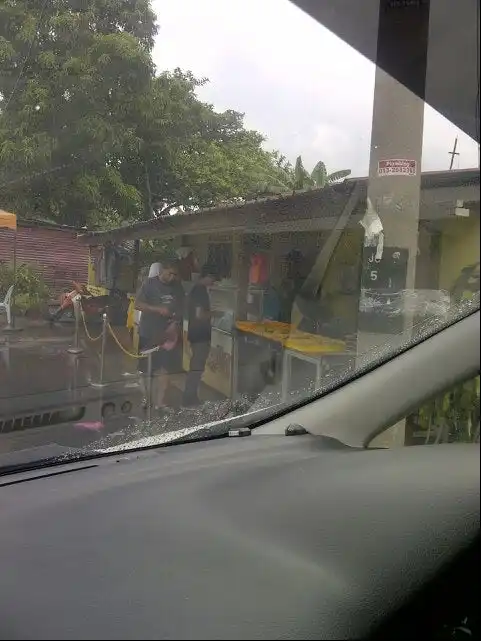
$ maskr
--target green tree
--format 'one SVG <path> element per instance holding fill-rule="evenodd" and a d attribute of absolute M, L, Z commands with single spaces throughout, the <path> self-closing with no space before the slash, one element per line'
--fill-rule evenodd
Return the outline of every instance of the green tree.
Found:
<path fill-rule="evenodd" d="M 149 0 L 4 0 L 0 7 L 0 186 L 3 207 L 25 217 L 44 217 L 63 223 L 105 228 L 178 209 L 204 207 L 245 198 L 252 192 L 260 178 L 278 172 L 276 156 L 262 149 L 263 136 L 243 127 L 243 115 L 230 110 L 220 114 L 197 98 L 196 89 L 206 81 L 178 70 L 155 76 L 151 56 L 156 27 Z"/>
<path fill-rule="evenodd" d="M 95 224 L 97 218 L 116 214 L 122 217 L 139 207 L 140 195 L 136 186 L 124 181 L 118 169 L 119 160 L 139 147 L 139 143 L 133 123 L 139 114 L 138 96 L 149 90 L 153 69 L 150 53 L 156 28 L 149 0 L 6 0 L 0 6 L 0 62 L 2 70 L 0 77 L 0 183 L 4 205 L 24 216 L 44 215 L 64 223 Z"/>
<path fill-rule="evenodd" d="M 43 278 L 42 272 L 41 268 L 36 268 L 30 265 L 24 264 L 17 265 L 15 275 L 13 272 L 13 266 L 8 263 L 0 261 L 0 298 L 5 295 L 10 285 L 15 281 L 15 306 L 16 310 L 24 313 L 32 309 L 39 309 L 48 302 L 50 292 Z"/>
<path fill-rule="evenodd" d="M 192 209 L 212 206 L 245 198 L 251 193 L 260 176 L 274 168 L 274 156 L 262 148 L 263 138 L 259 133 L 244 129 L 243 114 L 230 110 L 220 113 L 198 99 L 196 91 L 207 79 L 197 79 L 190 73 L 177 69 L 172 72 L 164 72 L 153 80 L 150 93 L 144 96 L 143 111 L 138 131 L 142 144 L 139 154 L 124 164 L 122 171 L 125 176 L 135 176 L 135 183 L 142 186 L 144 197 L 144 218 L 178 209 Z"/>

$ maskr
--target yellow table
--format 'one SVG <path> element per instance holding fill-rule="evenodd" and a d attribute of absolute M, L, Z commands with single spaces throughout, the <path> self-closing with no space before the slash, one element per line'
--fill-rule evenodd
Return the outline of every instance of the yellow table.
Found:
<path fill-rule="evenodd" d="M 318 355 L 344 352 L 346 348 L 345 342 L 301 331 L 286 323 L 282 323 L 275 321 L 252 322 L 248 321 L 237 321 L 236 328 L 241 331 L 269 340 L 279 343 L 286 349 L 288 349 L 306 354 Z"/>
<path fill-rule="evenodd" d="M 315 383 L 316 389 L 320 388 L 324 372 L 330 365 L 324 361 L 326 357 L 341 355 L 349 356 L 345 342 L 300 331 L 289 324 L 272 321 L 255 322 L 247 321 L 238 321 L 235 326 L 239 331 L 280 344 L 282 348 L 282 375 L 281 392 L 282 400 L 288 400 L 291 382 L 292 366 L 295 359 L 303 361 L 315 367 Z"/>

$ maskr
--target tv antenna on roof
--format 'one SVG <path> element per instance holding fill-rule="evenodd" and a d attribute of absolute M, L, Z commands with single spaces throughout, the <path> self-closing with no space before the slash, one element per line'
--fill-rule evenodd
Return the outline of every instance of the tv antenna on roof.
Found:
<path fill-rule="evenodd" d="M 449 170 L 453 169 L 454 160 L 455 156 L 459 156 L 460 155 L 457 151 L 458 137 L 456 137 L 454 142 L 454 146 L 452 151 L 448 152 L 448 153 L 451 157 L 450 163 Z"/>

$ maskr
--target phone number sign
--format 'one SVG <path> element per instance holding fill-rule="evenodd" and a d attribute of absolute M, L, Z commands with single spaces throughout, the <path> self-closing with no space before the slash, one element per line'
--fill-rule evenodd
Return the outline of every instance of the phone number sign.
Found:
<path fill-rule="evenodd" d="M 382 160 L 378 162 L 378 177 L 389 176 L 415 176 L 417 173 L 417 164 L 416 160 L 402 159 L 390 159 L 386 160 Z"/>

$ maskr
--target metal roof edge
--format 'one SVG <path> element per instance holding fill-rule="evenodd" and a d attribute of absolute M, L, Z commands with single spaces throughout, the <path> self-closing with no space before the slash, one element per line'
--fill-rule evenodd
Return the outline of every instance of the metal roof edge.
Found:
<path fill-rule="evenodd" d="M 45 220 L 24 218 L 17 218 L 17 222 L 18 226 L 23 227 L 35 227 L 46 228 L 54 230 L 65 231 L 80 233 L 85 233 L 85 229 L 78 227 L 51 222 Z"/>
<path fill-rule="evenodd" d="M 288 202 L 303 197 L 314 198 L 327 195 L 333 193 L 349 195 L 356 184 L 364 179 L 350 179 L 329 187 L 314 189 L 307 189 L 281 195 L 254 199 L 237 203 L 232 203 L 178 213 L 165 216 L 161 216 L 108 230 L 86 232 L 79 235 L 79 240 L 88 243 L 88 239 L 98 239 L 100 242 L 102 238 L 118 234 L 121 235 L 128 231 L 133 233 L 145 230 L 150 230 L 164 222 L 175 220 L 185 219 L 193 215 L 197 216 L 201 215 L 221 213 L 223 212 L 228 213 L 248 207 L 253 206 L 261 206 L 276 203 Z"/>
<path fill-rule="evenodd" d="M 225 212 L 226 213 L 252 206 L 259 206 L 291 201 L 304 197 L 316 199 L 321 196 L 326 196 L 331 193 L 349 193 L 358 184 L 360 188 L 360 198 L 365 197 L 362 188 L 368 186 L 368 177 L 349 177 L 342 182 L 326 188 L 301 190 L 291 193 L 216 206 L 183 212 L 136 222 L 131 224 L 108 230 L 86 232 L 80 233 L 78 237 L 81 242 L 87 244 L 95 244 L 94 239 L 101 245 L 102 239 L 122 236 L 127 232 L 138 233 L 142 231 L 150 231 L 165 222 L 179 221 L 180 218 Z M 480 173 L 478 168 L 422 172 L 421 177 L 421 189 L 427 189 L 473 185 L 480 184 Z"/>

